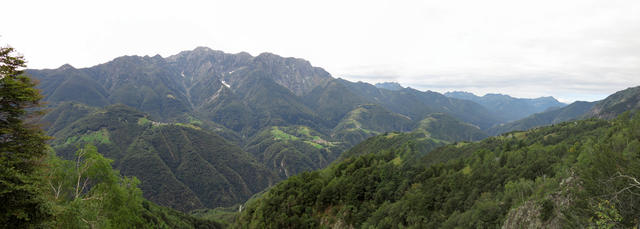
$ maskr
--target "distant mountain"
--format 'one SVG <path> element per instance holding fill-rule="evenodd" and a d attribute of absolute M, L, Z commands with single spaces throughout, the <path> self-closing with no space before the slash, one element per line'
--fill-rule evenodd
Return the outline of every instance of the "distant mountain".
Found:
<path fill-rule="evenodd" d="M 640 86 L 628 88 L 615 93 L 600 101 L 590 102 L 577 101 L 565 107 L 557 109 L 553 109 L 535 114 L 520 120 L 495 126 L 487 130 L 490 134 L 498 134 L 518 130 L 527 130 L 536 127 L 554 124 L 567 121 L 594 117 L 598 118 L 609 119 L 616 117 L 626 111 L 636 112 L 640 107 Z"/>
<path fill-rule="evenodd" d="M 521 119 L 535 113 L 539 113 L 552 108 L 560 108 L 567 105 L 558 101 L 552 97 L 543 97 L 532 99 L 515 98 L 507 95 L 499 94 L 487 94 L 481 97 L 467 92 L 453 91 L 455 92 L 448 92 L 444 94 L 445 96 L 455 98 L 473 101 L 485 107 L 496 116 L 507 121 L 513 121 Z"/>
<path fill-rule="evenodd" d="M 419 91 L 408 87 L 398 91 L 392 91 L 378 88 L 371 84 L 360 82 L 355 83 L 341 79 L 336 79 L 353 93 L 365 99 L 370 103 L 380 104 L 387 109 L 393 112 L 404 115 L 414 120 L 421 120 L 431 113 L 445 113 L 465 122 L 476 125 L 483 129 L 485 129 L 503 121 L 498 118 L 493 117 L 488 110 L 475 102 L 447 97 L 439 93 L 431 91 Z"/>
<path fill-rule="evenodd" d="M 401 90 L 404 89 L 399 83 L 395 82 L 384 82 L 382 83 L 376 83 L 375 86 L 379 88 L 395 91 Z"/>
<path fill-rule="evenodd" d="M 594 117 L 607 119 L 611 119 L 626 111 L 632 111 L 634 112 L 640 109 L 640 86 L 632 87 L 615 93 L 609 96 L 603 100 L 597 103 L 586 115 L 589 117 Z"/>
<path fill-rule="evenodd" d="M 562 108 L 556 109 L 534 114 L 530 116 L 520 120 L 503 124 L 497 125 L 486 131 L 493 135 L 514 131 L 521 131 L 530 129 L 536 127 L 549 125 L 572 120 L 580 119 L 585 116 L 585 114 L 593 108 L 596 102 L 591 102 L 577 101 Z"/>

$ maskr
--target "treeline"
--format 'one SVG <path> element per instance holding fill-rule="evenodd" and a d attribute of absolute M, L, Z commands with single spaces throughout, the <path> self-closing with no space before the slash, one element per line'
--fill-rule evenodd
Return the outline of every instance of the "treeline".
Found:
<path fill-rule="evenodd" d="M 413 147 L 421 140 L 413 138 L 391 150 L 366 149 L 377 153 L 352 156 L 323 170 L 304 173 L 290 178 L 272 188 L 260 198 L 250 201 L 239 217 L 236 227 L 265 228 L 295 228 L 353 226 L 357 228 L 393 228 L 404 227 L 427 228 L 493 228 L 502 226 L 515 227 L 540 227 L 551 225 L 561 225 L 565 227 L 633 227 L 640 223 L 640 184 L 636 183 L 640 174 L 640 116 L 626 113 L 611 121 L 593 119 L 564 123 L 523 132 L 512 132 L 478 142 L 452 144 L 442 147 L 416 159 L 405 159 L 410 155 L 422 155 L 418 147 Z"/>

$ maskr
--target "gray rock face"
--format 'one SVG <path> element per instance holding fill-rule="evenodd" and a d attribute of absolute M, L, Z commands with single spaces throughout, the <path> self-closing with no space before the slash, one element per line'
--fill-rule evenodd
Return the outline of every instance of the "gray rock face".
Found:
<path fill-rule="evenodd" d="M 272 79 L 277 83 L 287 88 L 297 95 L 301 96 L 309 93 L 312 89 L 329 81 L 332 79 L 331 75 L 322 68 L 314 67 L 307 61 L 303 59 L 293 58 L 284 58 L 274 54 L 268 53 L 263 53 L 256 57 L 253 64 L 256 67 L 264 70 L 268 75 Z"/>

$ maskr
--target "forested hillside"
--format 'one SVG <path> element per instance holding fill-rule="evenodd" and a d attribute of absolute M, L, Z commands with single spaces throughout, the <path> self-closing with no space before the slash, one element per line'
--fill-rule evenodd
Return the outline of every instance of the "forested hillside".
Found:
<path fill-rule="evenodd" d="M 540 227 L 554 225 L 561 227 L 631 227 L 638 224 L 640 199 L 635 193 L 639 191 L 636 180 L 640 175 L 640 131 L 640 115 L 631 116 L 627 113 L 611 121 L 595 119 L 563 123 L 522 132 L 513 132 L 474 143 L 451 144 L 426 154 L 421 138 L 403 134 L 383 135 L 375 138 L 381 140 L 406 137 L 402 143 L 393 143 L 394 147 L 386 148 L 387 143 L 371 147 L 377 140 L 364 142 L 359 147 L 370 153 L 356 154 L 323 170 L 303 173 L 280 183 L 259 198 L 249 202 L 237 222 L 237 226 L 261 228 L 338 227 L 389 228 L 395 227 L 448 228 Z"/>

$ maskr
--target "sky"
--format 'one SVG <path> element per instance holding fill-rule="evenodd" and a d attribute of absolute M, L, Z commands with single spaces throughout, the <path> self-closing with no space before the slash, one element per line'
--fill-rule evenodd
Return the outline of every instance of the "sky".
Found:
<path fill-rule="evenodd" d="M 416 89 L 442 92 L 458 90 L 479 94 L 499 93 L 528 98 L 552 95 L 564 103 L 579 100 L 594 101 L 620 90 L 640 85 L 640 0 L 506 0 L 378 1 L 374 0 L 334 1 L 277 0 L 263 1 L 236 0 L 232 1 L 132 1 L 51 0 L 41 1 L 22 0 L 3 2 L 3 20 L 0 24 L 0 45 L 10 45 L 26 57 L 29 68 L 56 68 L 66 63 L 78 67 L 90 67 L 124 55 L 160 55 L 165 57 L 200 46 L 231 53 L 246 51 L 255 56 L 263 52 L 271 52 L 282 56 L 302 58 L 340 78 L 371 83 L 393 81 Z"/>

